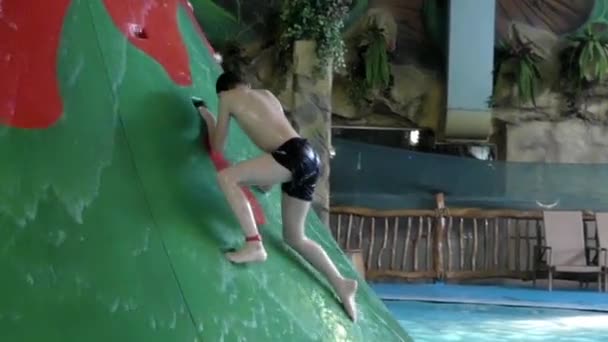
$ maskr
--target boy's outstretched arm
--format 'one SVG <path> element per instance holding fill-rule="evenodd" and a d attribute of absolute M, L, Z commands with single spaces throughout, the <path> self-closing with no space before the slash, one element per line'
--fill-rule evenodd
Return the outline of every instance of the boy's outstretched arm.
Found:
<path fill-rule="evenodd" d="M 217 121 L 213 115 L 208 110 L 205 106 L 199 106 L 198 108 L 199 112 L 206 123 L 211 151 L 223 152 L 223 150 L 226 138 L 230 116 L 227 106 L 220 101 L 219 109 L 219 113 Z"/>

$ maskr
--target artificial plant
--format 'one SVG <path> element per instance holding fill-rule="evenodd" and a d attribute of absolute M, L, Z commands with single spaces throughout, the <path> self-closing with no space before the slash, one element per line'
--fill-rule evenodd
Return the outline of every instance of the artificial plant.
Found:
<path fill-rule="evenodd" d="M 374 23 L 366 30 L 361 35 L 358 51 L 357 58 L 351 63 L 349 72 L 350 90 L 350 94 L 351 100 L 356 106 L 360 106 L 362 100 L 375 90 L 380 91 L 384 91 L 389 87 L 391 79 L 389 59 L 387 51 L 387 44 L 383 29 L 379 27 Z"/>
<path fill-rule="evenodd" d="M 608 73 L 608 39 L 600 33 L 606 29 L 607 25 L 603 23 L 595 23 L 586 27 L 582 34 L 576 34 L 568 37 L 570 44 L 560 53 L 562 68 L 563 92 L 568 100 L 569 104 L 569 110 L 575 110 L 578 101 L 583 93 L 594 85 L 606 80 Z"/>
<path fill-rule="evenodd" d="M 522 102 L 532 101 L 532 105 L 536 106 L 536 98 L 538 89 L 541 85 L 543 79 L 540 70 L 540 64 L 546 59 L 538 53 L 540 49 L 534 42 L 528 39 L 523 39 L 515 26 L 511 27 L 513 32 L 512 39 L 505 42 L 501 42 L 496 50 L 494 72 L 495 70 L 495 83 L 497 73 L 501 71 L 501 68 L 508 63 L 513 66 L 513 81 L 517 85 L 518 93 L 518 99 Z"/>
<path fill-rule="evenodd" d="M 342 29 L 352 0 L 292 0 L 283 2 L 280 17 L 279 60 L 283 75 L 291 65 L 294 42 L 300 40 L 312 40 L 316 42 L 316 54 L 318 58 L 318 63 L 315 67 L 314 74 L 315 78 L 322 75 L 323 69 L 327 67 L 331 61 L 334 69 L 339 70 L 345 66 L 345 46 L 342 36 Z"/>
<path fill-rule="evenodd" d="M 366 83 L 369 87 L 382 89 L 388 86 L 390 81 L 390 69 L 388 59 L 386 39 L 383 34 L 383 30 L 373 26 L 368 32 L 369 38 L 367 47 L 364 54 Z"/>

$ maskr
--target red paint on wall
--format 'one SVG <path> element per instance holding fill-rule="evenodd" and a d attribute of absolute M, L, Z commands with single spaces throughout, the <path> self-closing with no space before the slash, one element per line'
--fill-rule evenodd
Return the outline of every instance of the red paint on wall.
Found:
<path fill-rule="evenodd" d="M 30 0 L 1 0 L 0 5 L 0 124 L 21 128 L 46 128 L 54 124 L 62 115 L 63 105 L 60 93 L 57 67 L 61 30 L 71 0 L 36 1 Z M 161 64 L 173 81 L 181 86 L 190 86 L 192 82 L 188 53 L 179 30 L 177 18 L 177 10 L 180 3 L 188 7 L 188 0 L 104 0 L 105 5 L 115 24 L 130 42 Z M 210 52 L 215 53 L 194 17 L 190 8 L 187 12 Z"/>
<path fill-rule="evenodd" d="M 64 110 L 60 95 L 57 73 L 57 58 L 62 26 L 70 0 L 37 1 L 33 0 L 1 0 L 0 5 L 0 124 L 21 128 L 45 128 L 50 126 L 58 120 Z"/>
<path fill-rule="evenodd" d="M 175 83 L 182 86 L 190 86 L 192 82 L 188 53 L 179 30 L 177 12 L 178 6 L 181 0 L 104 0 L 105 5 L 115 24 L 131 43 L 155 60 L 160 64 Z"/>

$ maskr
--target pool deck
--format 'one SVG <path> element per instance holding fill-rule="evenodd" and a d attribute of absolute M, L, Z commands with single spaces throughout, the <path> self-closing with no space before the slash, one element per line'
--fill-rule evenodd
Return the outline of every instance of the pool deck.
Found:
<path fill-rule="evenodd" d="M 550 292 L 545 288 L 541 287 L 535 288 L 511 286 L 476 285 L 462 285 L 438 283 L 434 284 L 398 284 L 372 283 L 371 286 L 382 300 L 419 301 L 451 303 L 482 304 L 488 304 L 512 306 L 565 309 L 608 312 L 608 293 L 594 291 L 590 289 L 561 289 Z"/>

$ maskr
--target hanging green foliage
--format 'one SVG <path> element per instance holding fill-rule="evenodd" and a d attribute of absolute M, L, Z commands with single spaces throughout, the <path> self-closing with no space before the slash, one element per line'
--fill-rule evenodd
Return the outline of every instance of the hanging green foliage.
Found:
<path fill-rule="evenodd" d="M 532 101 L 534 105 L 536 105 L 535 101 L 537 88 L 539 88 L 542 77 L 539 70 L 538 64 L 544 60 L 541 57 L 533 53 L 522 56 L 518 62 L 518 69 L 517 73 L 518 85 L 518 93 L 520 98 L 523 102 Z"/>
<path fill-rule="evenodd" d="M 361 34 L 358 52 L 358 58 L 349 67 L 350 97 L 355 106 L 360 106 L 363 100 L 374 90 L 380 91 L 384 91 L 390 86 L 391 78 L 389 58 L 387 51 L 387 44 L 383 29 L 374 25 Z"/>
<path fill-rule="evenodd" d="M 588 82 L 601 81 L 605 80 L 608 75 L 608 40 L 599 34 L 595 33 L 593 27 L 596 25 L 589 25 L 584 31 L 583 35 L 575 35 L 567 38 L 572 42 L 570 46 L 564 50 L 565 63 L 563 63 L 566 78 L 575 81 L 579 84 L 584 81 Z"/>
<path fill-rule="evenodd" d="M 605 80 L 608 75 L 608 40 L 598 32 L 605 31 L 606 23 L 592 23 L 585 28 L 581 34 L 575 34 L 567 37 L 570 43 L 560 54 L 562 82 L 562 91 L 567 101 L 567 107 L 568 114 L 579 114 L 580 102 L 585 92 L 597 84 Z"/>
<path fill-rule="evenodd" d="M 286 71 L 291 65 L 293 46 L 296 40 L 312 40 L 316 42 L 316 53 L 319 60 L 315 70 L 315 75 L 320 75 L 323 68 L 327 67 L 331 61 L 335 70 L 339 70 L 345 66 L 344 56 L 345 52 L 345 46 L 342 36 L 342 30 L 344 26 L 344 21 L 347 17 L 352 0 L 329 0 L 323 1 L 291 0 L 283 2 L 280 17 L 280 24 L 279 47 L 282 72 Z"/>
<path fill-rule="evenodd" d="M 365 73 L 367 85 L 373 89 L 383 89 L 389 86 L 390 79 L 390 68 L 388 60 L 387 47 L 386 40 L 381 29 L 374 28 L 369 31 L 369 43 L 364 54 L 365 64 Z"/>
<path fill-rule="evenodd" d="M 514 77 L 518 91 L 518 97 L 520 101 L 525 102 L 531 101 L 535 107 L 536 105 L 535 101 L 538 90 L 542 84 L 543 79 L 540 70 L 539 65 L 545 60 L 538 52 L 538 47 L 531 41 L 522 39 L 517 29 L 513 26 L 513 39 L 506 43 L 501 43 L 498 48 L 496 54 L 495 72 L 503 66 L 510 62 L 513 67 Z"/>

